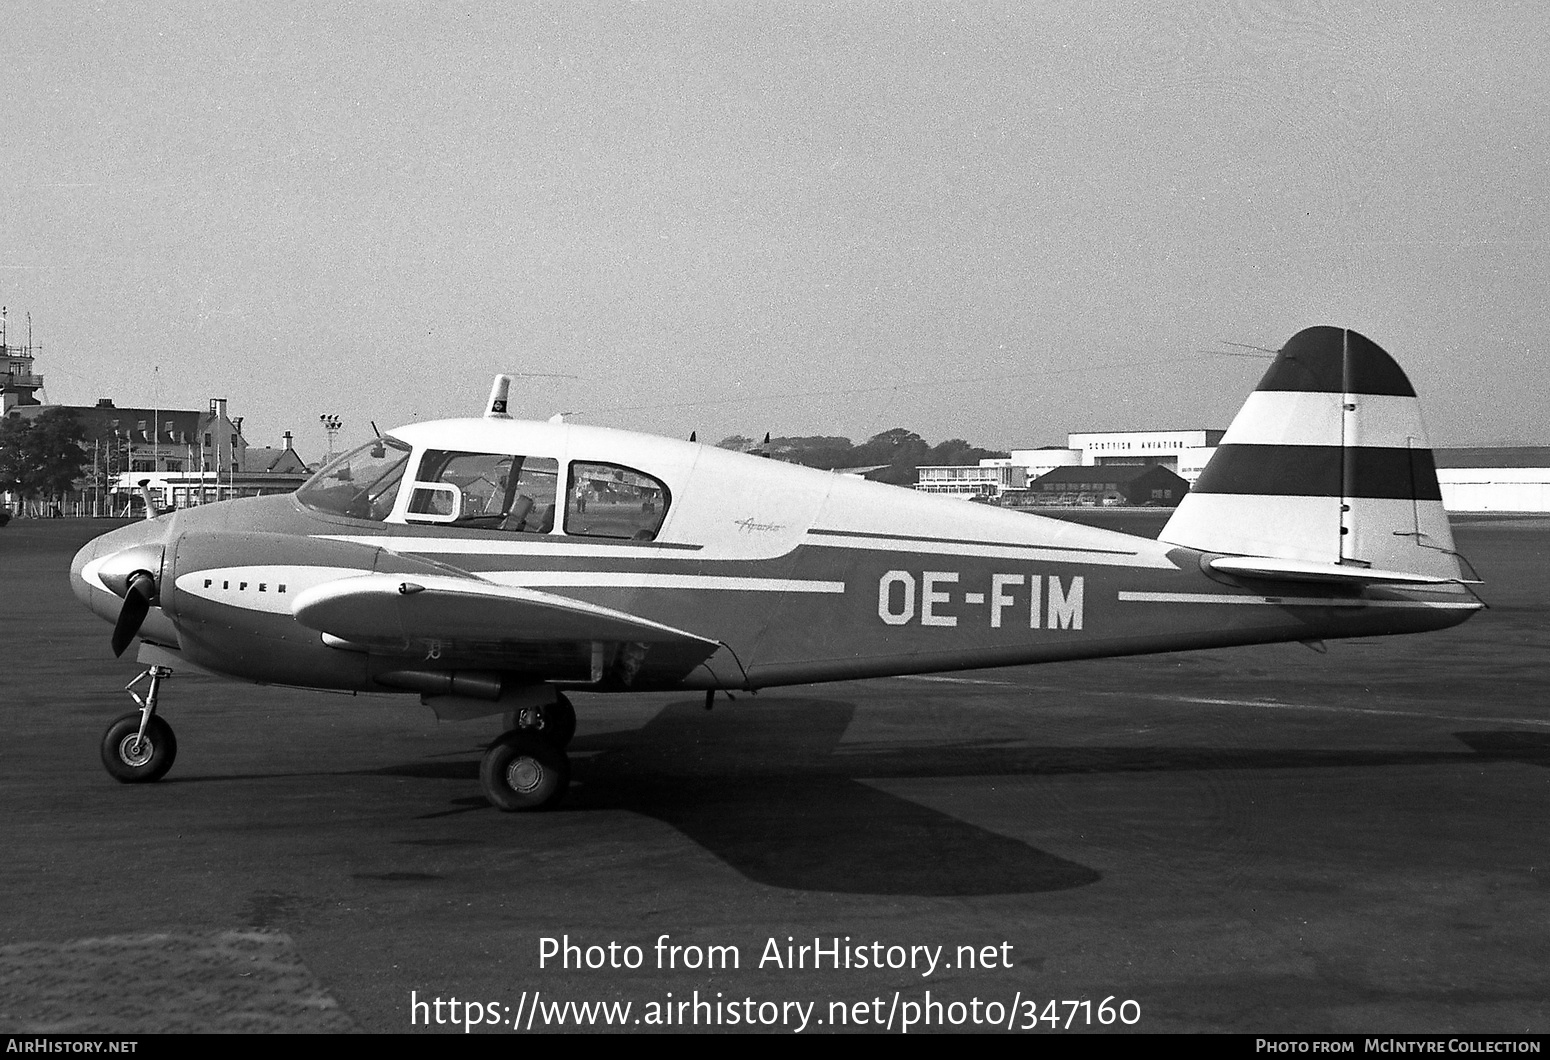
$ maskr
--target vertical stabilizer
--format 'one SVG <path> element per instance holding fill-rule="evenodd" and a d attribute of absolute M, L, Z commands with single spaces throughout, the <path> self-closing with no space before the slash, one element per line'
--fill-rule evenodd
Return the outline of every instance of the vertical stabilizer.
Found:
<path fill-rule="evenodd" d="M 1416 395 L 1404 372 L 1384 350 L 1357 332 L 1335 327 L 1313 327 L 1298 333 L 1285 345 L 1232 424 L 1198 480 L 1159 536 L 1162 541 L 1210 552 L 1375 568 L 1452 579 L 1461 575 Z"/>

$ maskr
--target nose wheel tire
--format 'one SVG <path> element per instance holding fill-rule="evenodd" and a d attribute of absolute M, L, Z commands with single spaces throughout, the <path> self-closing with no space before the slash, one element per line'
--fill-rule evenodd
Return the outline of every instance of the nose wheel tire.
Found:
<path fill-rule="evenodd" d="M 122 783 L 145 783 L 159 780 L 170 770 L 176 758 L 177 744 L 172 728 L 158 716 L 151 716 L 143 737 L 140 733 L 142 714 L 133 711 L 115 720 L 104 733 L 101 748 L 102 761 L 108 773 Z"/>
<path fill-rule="evenodd" d="M 481 785 L 488 800 L 498 809 L 509 812 L 545 809 L 558 803 L 567 789 L 570 771 L 568 756 L 548 739 L 533 733 L 519 731 L 506 734 L 487 751 L 481 763 L 480 775 Z"/>

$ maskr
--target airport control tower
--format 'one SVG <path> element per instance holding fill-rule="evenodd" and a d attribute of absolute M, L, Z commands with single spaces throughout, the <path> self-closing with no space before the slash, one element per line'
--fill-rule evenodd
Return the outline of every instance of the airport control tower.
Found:
<path fill-rule="evenodd" d="M 28 317 L 28 332 L 26 346 L 9 345 L 7 334 L 6 308 L 0 305 L 0 414 L 4 414 L 19 406 L 35 406 L 40 404 L 35 392 L 43 387 L 42 377 L 34 373 L 33 363 L 38 347 L 34 347 L 31 338 L 30 313 Z"/>

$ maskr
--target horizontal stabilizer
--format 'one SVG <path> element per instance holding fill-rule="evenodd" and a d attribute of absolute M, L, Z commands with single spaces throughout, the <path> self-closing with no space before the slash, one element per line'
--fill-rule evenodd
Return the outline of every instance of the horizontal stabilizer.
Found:
<path fill-rule="evenodd" d="M 1355 565 L 1263 557 L 1222 556 L 1210 559 L 1205 564 L 1213 570 L 1230 575 L 1300 582 L 1343 583 L 1353 585 L 1384 584 L 1433 585 L 1459 583 L 1463 580 L 1408 572 L 1376 569 Z"/>
<path fill-rule="evenodd" d="M 719 645 L 717 641 L 623 612 L 527 588 L 502 586 L 469 577 L 371 574 L 337 580 L 306 590 L 297 597 L 293 615 L 302 625 L 351 642 L 410 641 L 539 643 L 604 641 L 701 646 L 707 655 Z"/>

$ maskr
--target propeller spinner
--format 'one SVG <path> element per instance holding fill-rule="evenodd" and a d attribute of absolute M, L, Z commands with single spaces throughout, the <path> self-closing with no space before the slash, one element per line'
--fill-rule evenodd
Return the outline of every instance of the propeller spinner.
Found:
<path fill-rule="evenodd" d="M 120 656 L 138 633 L 152 605 L 159 601 L 158 577 L 162 569 L 165 551 L 162 546 L 141 545 L 126 549 L 114 555 L 103 564 L 99 573 L 102 583 L 124 600 L 113 630 L 111 645 L 115 656 Z"/>

